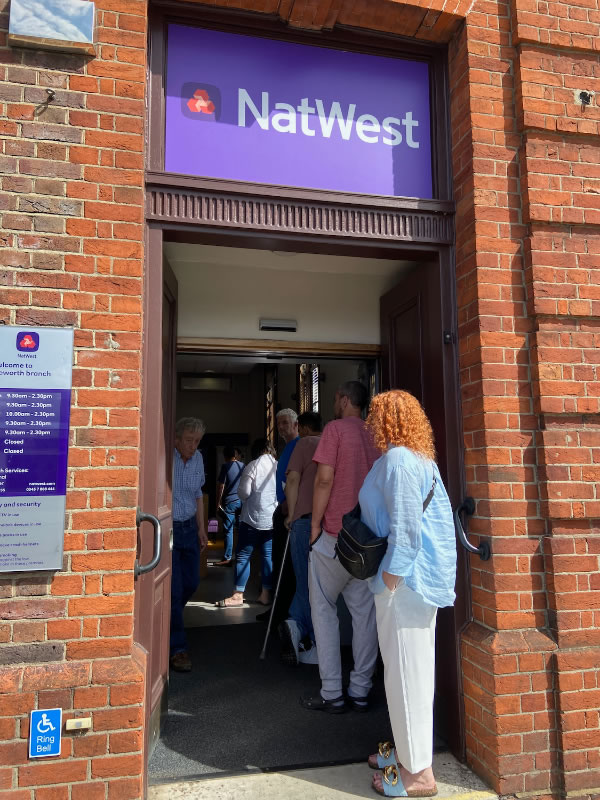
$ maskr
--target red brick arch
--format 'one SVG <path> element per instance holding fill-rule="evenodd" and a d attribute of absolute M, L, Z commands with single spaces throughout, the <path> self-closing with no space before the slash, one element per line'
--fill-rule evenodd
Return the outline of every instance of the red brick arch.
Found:
<path fill-rule="evenodd" d="M 423 40 L 445 43 L 451 39 L 472 4 L 472 0 L 408 0 L 404 2 L 393 0 L 265 0 L 229 3 L 209 0 L 201 3 L 206 6 L 229 8 L 259 12 L 279 17 L 283 21 L 293 27 L 309 30 L 331 30 L 337 25 L 347 26 L 408 36 Z M 193 3 L 197 0 L 187 0 Z"/>

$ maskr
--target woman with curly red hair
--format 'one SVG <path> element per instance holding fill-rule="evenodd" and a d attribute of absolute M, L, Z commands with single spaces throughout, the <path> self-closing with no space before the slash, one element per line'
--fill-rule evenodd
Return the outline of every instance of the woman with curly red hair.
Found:
<path fill-rule="evenodd" d="M 385 669 L 385 688 L 395 744 L 381 744 L 378 753 L 369 758 L 369 766 L 383 770 L 374 774 L 373 786 L 377 792 L 386 796 L 428 797 L 438 793 L 432 767 L 435 652 L 435 621 L 438 607 L 451 606 L 455 600 L 456 548 L 451 506 L 436 463 L 431 425 L 420 403 L 409 392 L 394 390 L 377 395 L 372 401 L 367 422 L 376 446 L 382 453 L 367 475 L 359 495 L 362 521 L 378 536 L 387 538 L 387 549 L 377 575 L 370 580 L 375 599 L 378 636 Z"/>

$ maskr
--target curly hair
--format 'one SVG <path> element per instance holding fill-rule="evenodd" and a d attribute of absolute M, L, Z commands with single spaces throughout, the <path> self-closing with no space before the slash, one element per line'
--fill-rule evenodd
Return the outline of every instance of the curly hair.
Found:
<path fill-rule="evenodd" d="M 435 459 L 435 449 L 431 425 L 419 401 L 411 394 L 402 390 L 393 390 L 377 394 L 371 402 L 370 409 L 366 422 L 373 436 L 375 446 L 384 453 L 389 446 L 404 446 L 430 459 Z"/>

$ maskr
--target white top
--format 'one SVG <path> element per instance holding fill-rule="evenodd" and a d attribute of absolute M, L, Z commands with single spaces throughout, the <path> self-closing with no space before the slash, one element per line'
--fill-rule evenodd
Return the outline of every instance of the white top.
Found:
<path fill-rule="evenodd" d="M 243 502 L 240 519 L 247 524 L 259 530 L 270 530 L 273 526 L 273 514 L 278 504 L 276 493 L 276 476 L 277 462 L 271 455 L 265 454 L 247 465 L 243 472 L 238 485 L 238 496 Z"/>

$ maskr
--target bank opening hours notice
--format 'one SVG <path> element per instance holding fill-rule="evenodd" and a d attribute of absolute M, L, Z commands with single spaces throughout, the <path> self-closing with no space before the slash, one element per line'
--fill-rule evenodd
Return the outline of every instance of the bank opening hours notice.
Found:
<path fill-rule="evenodd" d="M 0 388 L 0 497 L 64 495 L 66 491 L 66 470 L 68 453 L 70 390 L 54 389 L 30 389 Z"/>

